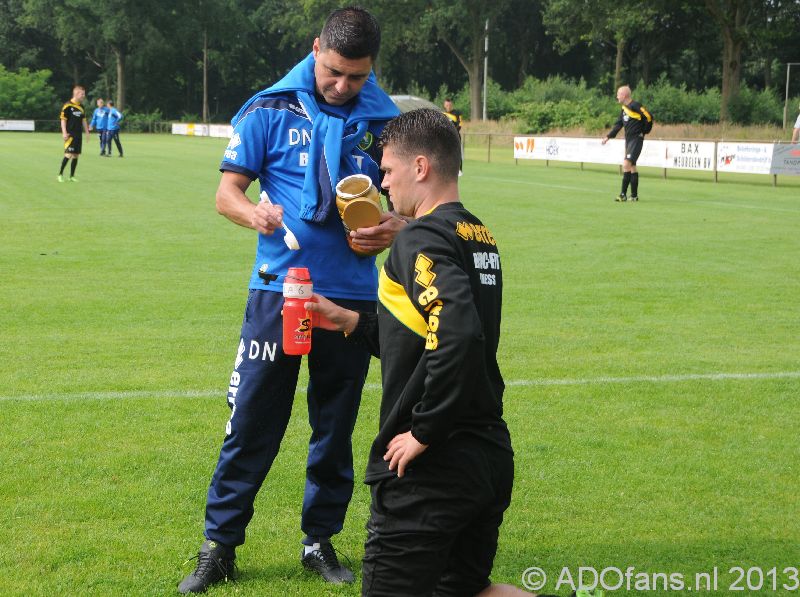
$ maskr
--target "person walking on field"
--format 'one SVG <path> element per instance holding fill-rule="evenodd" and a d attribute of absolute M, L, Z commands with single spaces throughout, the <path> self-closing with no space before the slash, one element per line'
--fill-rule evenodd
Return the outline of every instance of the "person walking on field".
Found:
<path fill-rule="evenodd" d="M 87 141 L 90 133 L 84 109 L 81 104 L 85 97 L 85 88 L 79 84 L 73 87 L 71 99 L 63 105 L 60 114 L 60 122 L 64 146 L 64 155 L 57 180 L 64 183 L 64 170 L 67 163 L 71 161 L 69 181 L 78 182 L 75 173 L 82 148 L 82 135 L 85 130 Z"/>
<path fill-rule="evenodd" d="M 643 147 L 644 136 L 652 125 L 652 116 L 641 104 L 632 99 L 630 86 L 621 86 L 617 92 L 617 100 L 621 106 L 620 115 L 610 132 L 601 140 L 604 146 L 610 139 L 616 137 L 617 133 L 624 127 L 625 135 L 625 157 L 623 163 L 623 172 L 621 192 L 614 201 L 624 202 L 628 200 L 627 192 L 630 184 L 631 195 L 630 200 L 635 202 L 639 200 L 638 193 L 639 178 L 636 164 Z"/>
<path fill-rule="evenodd" d="M 797 143 L 800 138 L 800 114 L 799 114 L 795 123 L 792 135 L 792 143 Z"/>

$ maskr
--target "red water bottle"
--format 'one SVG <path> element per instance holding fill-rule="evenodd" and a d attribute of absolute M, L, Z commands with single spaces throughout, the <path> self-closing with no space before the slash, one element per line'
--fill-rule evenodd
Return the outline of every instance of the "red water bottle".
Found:
<path fill-rule="evenodd" d="M 283 283 L 283 295 L 285 299 L 283 306 L 283 350 L 286 355 L 299 355 L 308 354 L 311 349 L 312 319 L 310 314 L 304 307 L 304 303 L 312 299 L 313 287 L 308 269 L 301 267 L 290 267 Z"/>

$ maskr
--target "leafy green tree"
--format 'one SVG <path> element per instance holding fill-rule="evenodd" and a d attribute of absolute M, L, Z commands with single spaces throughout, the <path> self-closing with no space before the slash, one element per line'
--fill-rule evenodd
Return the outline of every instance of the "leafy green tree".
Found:
<path fill-rule="evenodd" d="M 51 74 L 49 70 L 31 71 L 26 68 L 22 68 L 17 72 L 11 72 L 0 64 L 0 118 L 9 119 L 53 119 L 58 100 L 53 89 L 48 83 Z"/>
<path fill-rule="evenodd" d="M 545 7 L 543 18 L 549 32 L 555 36 L 557 44 L 562 52 L 572 48 L 577 42 L 596 43 L 611 43 L 616 49 L 614 72 L 614 88 L 619 87 L 622 83 L 622 72 L 623 58 L 626 47 L 634 37 L 644 35 L 652 31 L 656 14 L 655 8 L 650 1 L 642 0 L 630 0 L 622 4 L 615 0 L 550 0 Z"/>
<path fill-rule="evenodd" d="M 748 27 L 751 19 L 755 13 L 756 2 L 752 0 L 705 0 L 705 5 L 709 13 L 717 24 L 723 40 L 722 60 L 722 83 L 720 121 L 725 122 L 730 121 L 729 106 L 732 98 L 738 94 L 741 80 L 742 54 L 749 38 Z"/>
<path fill-rule="evenodd" d="M 423 31 L 428 31 L 447 46 L 467 73 L 470 92 L 471 120 L 478 120 L 481 116 L 481 107 L 482 81 L 486 23 L 491 21 L 509 5 L 509 0 L 496 0 L 492 3 L 481 0 L 464 0 L 456 3 L 446 0 L 427 0 L 419 22 Z"/>

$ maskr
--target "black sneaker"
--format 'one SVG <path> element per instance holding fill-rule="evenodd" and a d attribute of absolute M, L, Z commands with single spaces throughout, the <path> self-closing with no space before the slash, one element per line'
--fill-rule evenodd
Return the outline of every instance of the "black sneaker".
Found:
<path fill-rule="evenodd" d="M 305 550 L 301 551 L 301 563 L 306 569 L 317 572 L 325 581 L 336 584 L 349 583 L 355 582 L 354 575 L 350 570 L 339 563 L 336 553 L 331 543 L 326 542 L 319 544 L 319 548 L 305 555 Z"/>
<path fill-rule="evenodd" d="M 180 583 L 178 590 L 181 594 L 192 593 L 204 593 L 208 587 L 222 580 L 234 580 L 236 573 L 234 548 L 222 544 L 212 540 L 208 540 L 203 543 L 197 556 L 197 568 Z"/>
<path fill-rule="evenodd" d="M 615 201 L 620 202 L 625 202 L 627 201 L 627 197 L 626 194 L 622 193 L 621 193 L 616 197 L 615 196 Z"/>
<path fill-rule="evenodd" d="M 638 202 L 638 196 L 632 196 L 630 199 L 630 201 L 634 202 Z"/>

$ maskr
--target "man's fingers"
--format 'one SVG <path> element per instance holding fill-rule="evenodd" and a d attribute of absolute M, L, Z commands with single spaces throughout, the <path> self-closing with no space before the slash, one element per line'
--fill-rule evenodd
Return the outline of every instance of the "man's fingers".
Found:
<path fill-rule="evenodd" d="M 397 469 L 398 465 L 402 458 L 402 450 L 397 450 L 392 457 L 389 466 L 389 470 L 393 470 Z"/>

